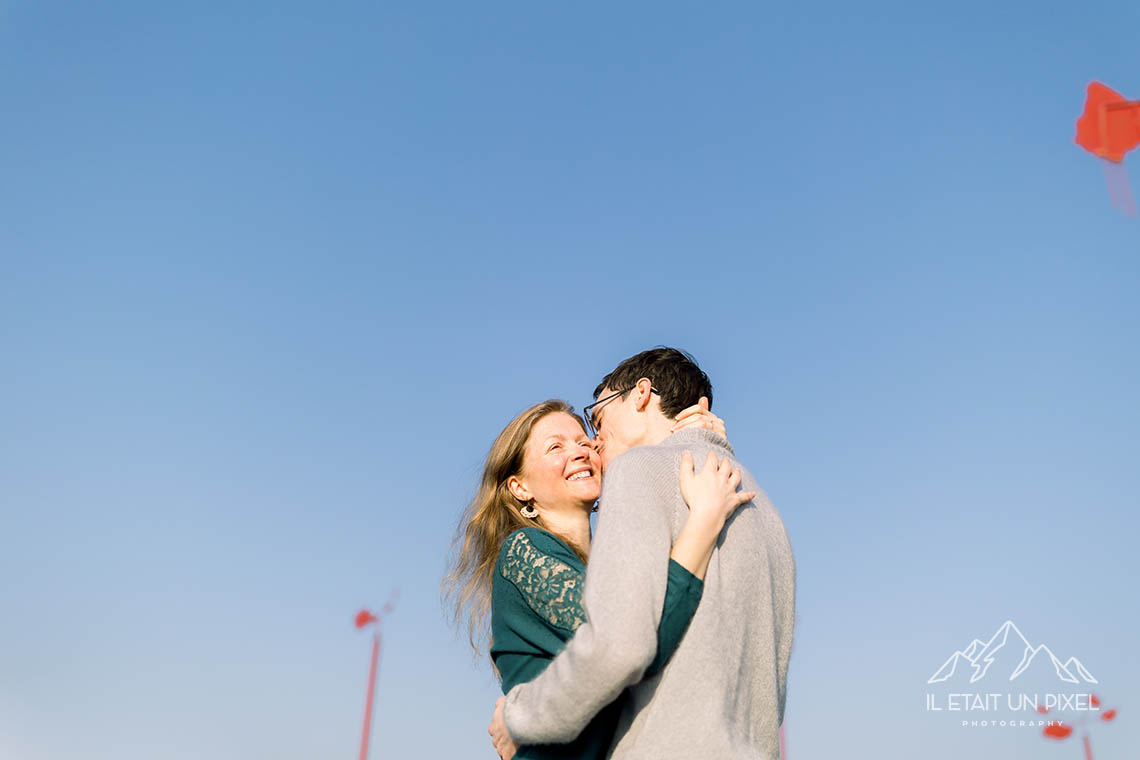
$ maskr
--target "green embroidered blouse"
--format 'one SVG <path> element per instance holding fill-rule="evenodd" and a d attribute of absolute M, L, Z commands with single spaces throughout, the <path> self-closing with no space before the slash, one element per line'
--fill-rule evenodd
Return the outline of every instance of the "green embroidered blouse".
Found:
<path fill-rule="evenodd" d="M 586 567 L 565 542 L 540 528 L 523 528 L 509 535 L 500 552 L 492 585 L 492 638 L 491 657 L 500 673 L 504 695 L 514 686 L 534 679 L 564 647 L 584 618 L 582 599 Z M 658 652 L 645 675 L 653 675 L 663 668 L 683 637 L 701 598 L 704 583 L 671 559 L 664 608 L 658 632 Z M 518 760 L 601 760 L 606 757 L 621 711 L 624 694 L 596 715 L 573 743 L 519 747 Z"/>

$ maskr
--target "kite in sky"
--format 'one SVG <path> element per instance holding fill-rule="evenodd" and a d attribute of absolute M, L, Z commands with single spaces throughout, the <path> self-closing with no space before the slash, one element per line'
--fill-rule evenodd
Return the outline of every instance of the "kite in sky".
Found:
<path fill-rule="evenodd" d="M 380 646 L 380 626 L 383 615 L 387 615 L 392 612 L 399 593 L 397 589 L 383 608 L 382 616 L 378 616 L 366 609 L 360 610 L 355 617 L 354 622 L 357 629 L 362 629 L 371 624 L 375 624 L 367 694 L 366 699 L 364 723 L 359 760 L 367 760 L 370 736 L 370 731 Z"/>
<path fill-rule="evenodd" d="M 1095 155 L 1105 160 L 1105 171 L 1111 197 L 1115 205 L 1130 215 L 1136 215 L 1136 207 L 1123 164 L 1124 158 L 1127 153 L 1140 145 L 1140 101 L 1129 101 L 1123 95 L 1096 81 L 1089 83 L 1084 111 L 1077 121 L 1076 143 Z"/>

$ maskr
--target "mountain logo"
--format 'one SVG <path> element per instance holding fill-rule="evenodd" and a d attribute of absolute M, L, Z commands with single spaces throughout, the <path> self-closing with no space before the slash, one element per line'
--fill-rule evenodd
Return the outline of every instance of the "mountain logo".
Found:
<path fill-rule="evenodd" d="M 987 642 L 975 638 L 966 648 L 954 652 L 928 680 L 928 684 L 944 682 L 953 677 L 964 678 L 967 674 L 971 684 L 988 675 L 1009 673 L 1008 680 L 1013 681 L 1027 672 L 1051 672 L 1062 681 L 1075 684 L 1099 682 L 1075 656 L 1063 662 L 1043 643 L 1034 648 L 1011 620 L 1006 620 Z"/>

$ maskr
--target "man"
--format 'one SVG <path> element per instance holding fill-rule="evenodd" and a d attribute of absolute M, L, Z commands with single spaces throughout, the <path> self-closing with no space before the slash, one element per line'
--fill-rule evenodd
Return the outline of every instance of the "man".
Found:
<path fill-rule="evenodd" d="M 587 416 L 596 429 L 605 471 L 597 528 L 588 561 L 584 602 L 587 618 L 565 648 L 535 680 L 515 687 L 497 704 L 491 732 L 501 752 L 513 753 L 513 746 L 572 741 L 595 714 L 629 687 L 630 691 L 610 757 L 635 760 L 779 758 L 778 730 L 783 717 L 787 671 L 793 637 L 795 566 L 782 520 L 744 467 L 741 488 L 760 494 L 730 517 L 709 563 L 701 603 L 681 644 L 662 673 L 640 681 L 656 650 L 656 634 L 664 603 L 669 552 L 684 523 L 687 510 L 677 484 L 682 450 L 690 450 L 698 462 L 710 451 L 734 461 L 732 448 L 722 436 L 702 428 L 669 434 L 676 414 L 711 393 L 711 383 L 690 356 L 675 349 L 658 347 L 625 360 L 598 385 Z"/>

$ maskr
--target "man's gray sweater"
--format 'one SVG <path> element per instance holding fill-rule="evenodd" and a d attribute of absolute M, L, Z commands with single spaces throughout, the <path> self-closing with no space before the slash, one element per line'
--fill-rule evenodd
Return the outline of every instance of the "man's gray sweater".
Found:
<path fill-rule="evenodd" d="M 617 457 L 606 469 L 596 535 L 590 551 L 583 602 L 587 618 L 565 648 L 535 680 L 514 687 L 506 697 L 505 722 L 518 745 L 567 742 L 575 738 L 592 717 L 629 686 L 632 697 L 624 711 L 610 757 L 625 760 L 690 760 L 698 758 L 779 760 L 778 729 L 783 717 L 787 671 L 793 638 L 795 570 L 791 548 L 781 519 L 751 475 L 744 470 L 741 488 L 759 494 L 729 519 L 708 564 L 701 603 L 680 646 L 661 674 L 640 680 L 655 654 L 666 589 L 669 554 L 689 514 L 678 487 L 681 451 L 690 450 L 700 468 L 708 451 L 735 459 L 726 439 L 710 431 L 698 429 L 674 433 L 658 445 L 637 447 Z"/>

